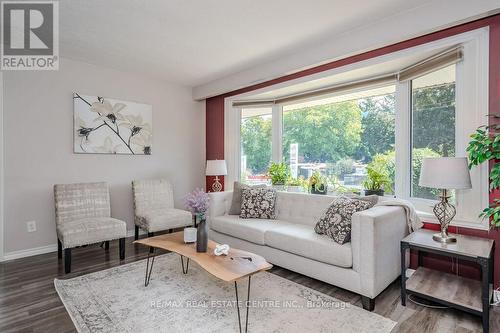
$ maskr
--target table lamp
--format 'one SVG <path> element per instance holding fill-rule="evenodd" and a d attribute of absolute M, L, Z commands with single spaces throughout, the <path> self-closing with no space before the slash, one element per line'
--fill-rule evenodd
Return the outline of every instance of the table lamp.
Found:
<path fill-rule="evenodd" d="M 467 158 L 463 157 L 441 157 L 437 158 L 423 158 L 420 174 L 419 186 L 432 188 L 436 188 L 442 190 L 439 196 L 440 200 L 434 207 L 433 211 L 440 224 L 441 232 L 433 235 L 433 240 L 443 243 L 452 243 L 456 242 L 456 237 L 448 235 L 448 227 L 456 213 L 455 206 L 449 202 L 450 195 L 447 190 L 454 189 L 471 189 L 471 184 L 470 175 L 468 167 Z"/>
<path fill-rule="evenodd" d="M 206 169 L 206 175 L 209 176 L 215 176 L 215 178 L 214 182 L 212 186 L 212 190 L 215 192 L 220 192 L 222 189 L 222 185 L 219 180 L 218 176 L 223 176 L 227 175 L 227 169 L 225 160 L 207 160 Z"/>

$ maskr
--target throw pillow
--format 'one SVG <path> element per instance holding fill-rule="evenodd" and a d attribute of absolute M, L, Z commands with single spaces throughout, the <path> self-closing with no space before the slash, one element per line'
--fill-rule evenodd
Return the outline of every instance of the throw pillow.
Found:
<path fill-rule="evenodd" d="M 242 198 L 240 218 L 252 218 L 271 219 L 275 219 L 276 190 L 272 189 L 264 188 L 251 188 L 247 189 L 242 189 Z"/>
<path fill-rule="evenodd" d="M 236 181 L 234 183 L 233 189 L 233 193 L 231 206 L 228 213 L 230 215 L 240 215 L 241 213 L 242 193 L 242 189 L 255 188 L 264 188 L 268 187 L 265 184 L 252 186 L 246 185 Z"/>
<path fill-rule="evenodd" d="M 315 232 L 319 234 L 324 234 L 332 238 L 336 242 L 342 245 L 350 241 L 351 237 L 351 220 L 354 213 L 365 210 L 370 208 L 371 202 L 344 197 L 340 197 L 334 200 L 317 223 L 315 227 Z"/>
<path fill-rule="evenodd" d="M 354 199 L 358 199 L 364 201 L 366 201 L 370 203 L 370 207 L 368 208 L 371 208 L 377 204 L 379 199 L 379 196 L 377 195 L 369 195 L 367 196 L 361 196 L 353 198 Z"/>

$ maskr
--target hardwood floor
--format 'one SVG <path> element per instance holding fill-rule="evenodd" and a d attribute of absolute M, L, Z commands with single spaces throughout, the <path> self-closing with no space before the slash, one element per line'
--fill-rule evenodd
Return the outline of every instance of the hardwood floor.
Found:
<path fill-rule="evenodd" d="M 0 333 L 14 332 L 18 333 L 29 332 L 76 332 L 71 320 L 53 286 L 54 277 L 68 278 L 113 267 L 119 265 L 118 240 L 110 243 L 109 252 L 96 245 L 73 250 L 72 273 L 64 275 L 64 262 L 57 259 L 57 252 L 0 263 Z M 376 298 L 375 312 L 399 323 L 392 332 L 455 332 L 459 333 L 482 332 L 481 322 L 479 318 L 465 313 L 449 309 L 431 309 L 416 305 L 408 300 L 406 308 L 400 305 L 399 284 L 397 280 Z M 271 272 L 354 305 L 361 307 L 361 299 L 359 295 L 275 266 Z M 123 263 L 132 262 L 146 258 L 148 252 L 145 247 L 132 244 L 133 238 L 128 238 L 126 242 L 126 258 Z M 490 332 L 500 332 L 500 308 L 491 308 Z"/>

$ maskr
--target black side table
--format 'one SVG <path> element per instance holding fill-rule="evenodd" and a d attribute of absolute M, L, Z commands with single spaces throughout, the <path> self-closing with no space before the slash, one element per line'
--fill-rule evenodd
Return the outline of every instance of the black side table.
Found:
<path fill-rule="evenodd" d="M 406 296 L 412 294 L 422 298 L 482 317 L 483 333 L 489 332 L 489 314 L 491 299 L 493 292 L 493 280 L 494 262 L 493 258 L 494 244 L 493 240 L 469 236 L 457 235 L 457 243 L 443 244 L 432 240 L 433 231 L 421 229 L 409 235 L 401 241 L 401 304 L 406 307 Z M 462 260 L 474 262 L 481 266 L 482 280 L 478 281 L 422 267 L 422 257 L 425 253 L 433 253 Z M 419 262 L 419 267 L 410 277 L 406 279 L 406 254 L 408 249 L 418 250 Z"/>

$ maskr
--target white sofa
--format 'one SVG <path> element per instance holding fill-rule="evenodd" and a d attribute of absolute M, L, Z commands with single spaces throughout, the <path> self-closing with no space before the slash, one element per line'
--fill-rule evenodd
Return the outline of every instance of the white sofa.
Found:
<path fill-rule="evenodd" d="M 296 193 L 278 192 L 276 205 L 277 213 L 277 220 L 249 219 L 240 219 L 238 215 L 227 215 L 232 201 L 232 192 L 210 193 L 210 207 L 208 218 L 210 229 L 210 238 L 217 242 L 259 254 L 274 264 L 362 295 L 363 308 L 373 311 L 375 297 L 400 275 L 400 241 L 409 233 L 403 208 L 391 206 L 378 206 L 354 214 L 352 218 L 352 231 L 351 242 L 341 245 L 324 235 L 319 235 L 314 232 L 314 227 L 318 219 L 334 199 L 330 196 Z"/>

